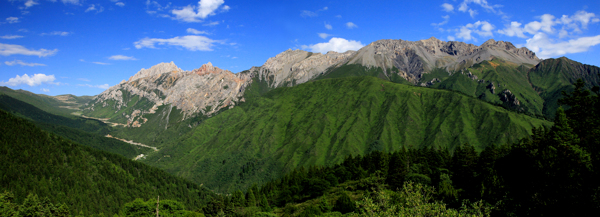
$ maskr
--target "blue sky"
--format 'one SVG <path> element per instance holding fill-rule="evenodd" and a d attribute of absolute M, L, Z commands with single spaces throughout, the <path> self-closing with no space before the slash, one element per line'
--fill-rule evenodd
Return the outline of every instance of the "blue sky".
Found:
<path fill-rule="evenodd" d="M 262 64 L 269 58 L 290 48 L 318 52 L 356 50 L 378 39 L 400 39 L 413 41 L 435 37 L 444 41 L 453 40 L 479 45 L 489 39 L 509 41 L 519 47 L 524 46 L 534 51 L 541 59 L 564 56 L 588 64 L 600 66 L 600 1 L 529 1 L 489 0 L 395 1 L 326 1 L 245 1 L 223 0 L 180 1 L 106 0 L 0 0 L 0 85 L 51 95 L 67 94 L 84 95 L 95 95 L 133 75 L 142 68 L 148 68 L 161 62 L 173 62 L 184 70 L 193 70 L 208 62 L 216 66 L 236 73 Z"/>

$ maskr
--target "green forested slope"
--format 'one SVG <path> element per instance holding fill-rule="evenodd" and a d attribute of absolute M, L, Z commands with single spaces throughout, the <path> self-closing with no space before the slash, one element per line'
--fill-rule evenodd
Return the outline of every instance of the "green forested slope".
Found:
<path fill-rule="evenodd" d="M 34 106 L 11 97 L 7 95 L 0 94 L 0 109 L 10 112 L 18 116 L 29 119 L 35 122 L 37 126 L 49 132 L 52 132 L 72 141 L 101 150 L 122 155 L 130 159 L 142 153 L 148 153 L 150 149 L 133 145 L 114 139 L 104 137 L 110 132 L 111 128 L 103 122 L 96 120 L 82 118 L 68 115 L 62 116 L 48 113 Z"/>
<path fill-rule="evenodd" d="M 54 134 L 45 132 L 26 120 L 14 116 L 0 109 L 0 192 L 9 191 L 14 194 L 18 203 L 22 202 L 29 193 L 37 194 L 41 197 L 47 197 L 54 203 L 65 203 L 70 209 L 72 214 L 82 212 L 87 216 L 100 213 L 111 215 L 117 212 L 122 205 L 137 198 L 154 198 L 160 195 L 161 199 L 172 199 L 182 202 L 191 210 L 197 210 L 212 193 L 204 188 L 180 178 L 175 177 L 165 172 L 138 162 L 132 161 L 120 156 L 73 143 Z"/>
<path fill-rule="evenodd" d="M 544 107 L 543 114 L 549 117 L 554 117 L 554 114 L 559 105 L 558 101 L 562 96 L 562 91 L 571 92 L 573 89 L 573 83 L 574 85 L 578 78 L 583 80 L 586 88 L 590 89 L 594 86 L 600 85 L 600 68 L 595 66 L 587 65 L 563 57 L 555 59 L 548 59 L 541 62 L 529 71 L 528 76 L 531 83 L 536 90 L 544 100 Z"/>
<path fill-rule="evenodd" d="M 253 95 L 254 87 L 248 90 L 246 103 L 204 121 L 191 132 L 147 158 L 145 162 L 198 183 L 203 183 L 212 189 L 223 192 L 239 188 L 246 188 L 250 182 L 260 182 L 274 178 L 297 166 L 328 165 L 341 162 L 348 155 L 366 154 L 372 151 L 393 151 L 401 148 L 446 147 L 452 150 L 455 146 L 468 143 L 480 150 L 494 143 L 500 144 L 514 142 L 530 133 L 531 128 L 551 123 L 523 115 L 514 113 L 466 95 L 449 91 L 398 84 L 372 77 L 352 77 L 320 80 L 303 84 L 290 88 L 278 88 L 262 96 Z"/>
<path fill-rule="evenodd" d="M 13 90 L 7 87 L 0 86 L 0 93 L 30 104 L 46 112 L 57 115 L 64 115 L 68 116 L 75 110 L 63 108 L 66 107 L 71 107 L 76 106 L 76 104 L 82 104 L 90 100 L 92 98 L 89 96 L 84 96 L 78 97 L 71 95 L 69 95 L 71 99 L 73 99 L 75 104 L 71 104 L 59 100 L 54 97 L 49 96 L 41 94 L 35 94 L 27 91 L 21 90 Z"/>

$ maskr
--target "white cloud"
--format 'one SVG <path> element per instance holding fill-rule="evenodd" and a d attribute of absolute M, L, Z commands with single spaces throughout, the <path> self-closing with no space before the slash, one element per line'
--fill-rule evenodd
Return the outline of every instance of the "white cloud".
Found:
<path fill-rule="evenodd" d="M 187 31 L 187 33 L 189 33 L 197 35 L 202 34 L 206 34 L 208 35 L 209 33 L 205 31 L 203 31 L 197 30 L 193 28 L 189 28 L 185 31 Z"/>
<path fill-rule="evenodd" d="M 12 61 L 5 61 L 5 64 L 9 66 L 18 65 L 16 64 L 23 66 L 46 66 L 45 64 L 35 63 L 27 63 L 20 60 L 16 60 Z"/>
<path fill-rule="evenodd" d="M 9 17 L 5 19 L 7 20 L 6 21 L 11 24 L 20 22 L 19 19 L 20 18 L 14 17 Z"/>
<path fill-rule="evenodd" d="M 303 17 L 314 17 L 318 16 L 316 12 L 309 11 L 307 10 L 302 10 L 300 16 Z"/>
<path fill-rule="evenodd" d="M 126 5 L 122 2 L 117 2 L 116 1 L 115 5 L 122 7 Z"/>
<path fill-rule="evenodd" d="M 39 4 L 39 3 L 33 0 L 27 0 L 24 5 L 25 5 L 25 8 L 28 8 L 33 6 Z"/>
<path fill-rule="evenodd" d="M 61 2 L 63 2 L 65 4 L 71 4 L 78 5 L 80 4 L 79 0 L 61 0 Z"/>
<path fill-rule="evenodd" d="M 14 39 L 23 38 L 23 36 L 17 35 L 3 35 L 5 36 L 0 36 L 0 38 L 5 39 Z"/>
<path fill-rule="evenodd" d="M 557 24 L 554 20 L 556 18 L 552 15 L 549 14 L 545 14 L 540 17 L 541 22 L 535 21 L 529 23 L 525 25 L 524 30 L 530 34 L 535 34 L 540 30 L 541 30 L 547 33 L 551 33 L 555 32 L 553 26 Z"/>
<path fill-rule="evenodd" d="M 350 41 L 343 38 L 340 38 L 334 37 L 329 40 L 329 42 L 320 43 L 312 45 L 301 45 L 302 49 L 308 49 L 312 52 L 318 52 L 325 53 L 329 51 L 342 52 L 344 52 L 350 50 L 357 50 L 365 46 L 359 41 L 350 40 Z"/>
<path fill-rule="evenodd" d="M 332 25 L 328 24 L 330 23 L 325 22 L 324 25 L 326 29 L 331 30 L 332 29 Z"/>
<path fill-rule="evenodd" d="M 0 43 L 0 55 L 6 56 L 19 54 L 22 55 L 26 55 L 42 57 L 51 56 L 57 53 L 59 49 L 50 50 L 44 49 L 34 50 L 30 50 L 20 45 L 8 44 L 4 44 Z"/>
<path fill-rule="evenodd" d="M 563 15 L 559 19 L 550 14 L 545 14 L 536 18 L 539 20 L 530 22 L 521 27 L 521 23 L 512 21 L 510 25 L 496 32 L 509 36 L 516 36 L 522 38 L 527 38 L 525 46 L 529 49 L 536 53 L 539 58 L 546 58 L 564 55 L 574 53 L 586 52 L 591 47 L 600 44 L 600 35 L 583 37 L 577 36 L 583 33 L 590 23 L 600 22 L 600 18 L 596 14 L 583 11 L 578 11 L 571 16 Z M 568 40 L 562 40 L 566 37 L 571 38 Z"/>
<path fill-rule="evenodd" d="M 82 86 L 94 88 L 107 89 L 110 87 L 108 84 L 98 85 L 82 84 L 78 84 L 78 86 Z"/>
<path fill-rule="evenodd" d="M 572 53 L 576 53 L 585 52 L 592 46 L 600 44 L 600 35 L 589 37 L 582 37 L 565 41 L 555 42 L 555 40 L 550 39 L 546 33 L 540 32 L 529 39 L 527 39 L 526 47 L 536 53 L 537 56 L 541 58 L 547 58 L 564 55 Z"/>
<path fill-rule="evenodd" d="M 477 41 L 475 40 L 477 39 L 472 36 L 472 33 L 478 34 L 480 36 L 485 36 L 489 37 L 493 36 L 492 30 L 495 28 L 493 25 L 486 21 L 477 21 L 477 22 L 460 27 L 455 36 L 460 39 L 462 39 L 466 41 L 471 40 Z"/>
<path fill-rule="evenodd" d="M 60 31 L 52 31 L 54 32 L 47 33 L 43 33 L 41 34 L 42 36 L 49 35 L 67 36 L 72 33 L 68 32 Z"/>
<path fill-rule="evenodd" d="M 40 90 L 42 90 L 44 92 L 50 92 L 50 90 L 45 88 L 41 88 Z"/>
<path fill-rule="evenodd" d="M 439 23 L 432 23 L 433 26 L 439 26 L 437 27 L 444 25 L 448 23 L 449 21 L 450 16 L 448 15 L 443 16 L 441 17 L 445 20 Z"/>
<path fill-rule="evenodd" d="M 455 41 L 455 37 L 453 36 L 447 36 L 447 39 L 450 41 Z"/>
<path fill-rule="evenodd" d="M 100 65 L 111 65 L 109 63 L 99 62 L 92 62 L 92 63 Z"/>
<path fill-rule="evenodd" d="M 114 60 L 138 60 L 132 56 L 116 55 L 112 55 L 114 56 L 109 57 L 109 59 Z"/>
<path fill-rule="evenodd" d="M 470 16 L 473 18 L 475 17 L 476 14 L 477 16 L 477 11 L 475 10 L 469 9 L 468 11 Z"/>
<path fill-rule="evenodd" d="M 495 8 L 502 7 L 501 5 L 489 5 L 487 1 L 488 0 L 464 0 L 460 5 L 458 9 L 460 11 L 465 12 L 469 11 L 470 13 L 470 9 L 468 5 L 469 4 L 473 3 L 478 5 L 487 10 L 488 11 L 496 13 L 498 12 L 495 9 Z"/>
<path fill-rule="evenodd" d="M 348 29 L 358 28 L 358 26 L 352 22 L 348 22 L 347 21 L 346 26 Z"/>
<path fill-rule="evenodd" d="M 88 82 L 90 82 L 90 80 L 85 78 L 77 78 L 77 80 Z"/>
<path fill-rule="evenodd" d="M 453 5 L 448 3 L 445 3 L 440 6 L 443 8 L 443 11 L 450 12 L 452 12 L 454 9 Z"/>
<path fill-rule="evenodd" d="M 342 16 L 341 15 L 337 15 L 334 17 L 338 18 L 342 18 Z"/>
<path fill-rule="evenodd" d="M 213 21 L 215 22 L 211 22 L 204 24 L 202 25 L 204 26 L 215 26 L 219 24 L 221 22 L 217 21 Z"/>
<path fill-rule="evenodd" d="M 215 11 L 222 5 L 224 4 L 224 0 L 202 0 L 198 2 L 198 6 L 194 6 L 190 5 L 186 6 L 181 9 L 175 9 L 170 12 L 175 16 L 173 19 L 179 20 L 185 22 L 200 22 L 204 19 L 209 16 L 216 15 Z M 229 10 L 230 8 L 228 5 L 223 6 L 223 11 Z"/>
<path fill-rule="evenodd" d="M 101 6 L 99 4 L 97 9 L 95 4 L 91 4 L 85 11 L 86 12 L 92 11 L 96 11 L 96 13 L 98 13 L 103 12 L 104 8 Z"/>
<path fill-rule="evenodd" d="M 318 36 L 323 39 L 325 39 L 333 35 L 330 34 L 324 33 L 318 33 Z"/>
<path fill-rule="evenodd" d="M 58 83 L 54 83 L 55 77 L 54 75 L 36 74 L 32 75 L 31 77 L 26 74 L 22 76 L 16 75 L 16 77 L 12 78 L 9 79 L 8 82 L 0 82 L 0 85 L 11 86 L 17 86 L 23 84 L 25 84 L 31 86 L 37 86 L 42 84 L 43 83 L 50 84 L 54 84 L 58 85 Z"/>
<path fill-rule="evenodd" d="M 224 5 L 221 9 L 222 12 L 226 12 L 230 10 L 231 9 L 230 6 L 226 5 Z"/>
<path fill-rule="evenodd" d="M 506 35 L 512 37 L 512 36 L 516 36 L 522 38 L 527 38 L 527 36 L 525 36 L 522 28 L 521 27 L 522 24 L 518 22 L 513 21 L 510 25 L 508 25 L 503 29 L 497 31 L 498 33 Z"/>
<path fill-rule="evenodd" d="M 156 48 L 155 44 L 161 45 L 165 45 L 178 46 L 185 48 L 192 51 L 212 51 L 212 47 L 213 47 L 215 43 L 223 43 L 218 40 L 213 40 L 204 36 L 192 35 L 188 35 L 186 36 L 176 37 L 167 39 L 153 38 L 145 38 L 138 41 L 134 42 L 135 48 L 140 49 L 145 47 L 150 48 Z"/>

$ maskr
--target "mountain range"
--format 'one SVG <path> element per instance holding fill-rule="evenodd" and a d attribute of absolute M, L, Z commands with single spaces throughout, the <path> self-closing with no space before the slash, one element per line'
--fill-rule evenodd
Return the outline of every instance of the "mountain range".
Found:
<path fill-rule="evenodd" d="M 563 91 L 570 92 L 576 79 L 583 79 L 587 88 L 600 85 L 599 68 L 563 58 L 541 60 L 527 48 L 518 48 L 509 42 L 490 40 L 478 46 L 461 42 L 445 42 L 432 37 L 421 41 L 381 40 L 373 42 L 357 51 L 318 53 L 290 49 L 268 59 L 263 65 L 236 73 L 216 67 L 209 62 L 191 71 L 182 70 L 172 62 L 158 64 L 147 69 L 142 69 L 125 80 L 94 97 L 79 97 L 67 95 L 54 97 L 27 96 L 4 88 L 3 93 L 33 105 L 46 112 L 96 123 L 109 130 L 90 132 L 134 142 L 118 144 L 134 148 L 104 150 L 136 159 L 219 192 L 229 192 L 280 177 L 294 168 L 337 164 L 348 156 L 363 155 L 376 151 L 388 152 L 414 148 L 432 148 L 453 151 L 455 147 L 468 143 L 480 151 L 493 144 L 512 144 L 528 136 L 533 128 L 551 125 Z M 39 122 L 29 114 L 20 115 Z"/>

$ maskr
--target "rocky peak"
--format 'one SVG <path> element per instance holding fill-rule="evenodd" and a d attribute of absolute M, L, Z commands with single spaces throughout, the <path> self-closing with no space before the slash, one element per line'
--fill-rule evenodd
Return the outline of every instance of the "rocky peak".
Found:
<path fill-rule="evenodd" d="M 211 73 L 218 73 L 227 72 L 231 73 L 230 71 L 221 69 L 217 67 L 213 66 L 211 62 L 206 63 L 208 64 L 203 64 L 200 68 L 196 69 L 195 69 L 191 72 L 201 76 L 204 75 Z"/>
<path fill-rule="evenodd" d="M 290 86 L 297 84 L 303 83 L 326 71 L 331 66 L 344 63 L 348 57 L 355 53 L 355 51 L 349 51 L 341 53 L 330 51 L 325 54 L 308 52 L 303 50 L 293 50 L 289 49 L 273 57 L 268 59 L 261 67 L 253 68 L 250 70 L 253 75 L 257 76 L 261 79 L 267 81 L 271 87 Z"/>
<path fill-rule="evenodd" d="M 138 79 L 146 77 L 150 77 L 168 72 L 180 72 L 184 71 L 182 70 L 175 65 L 173 61 L 169 63 L 160 63 L 148 69 L 143 68 L 134 75 L 129 78 L 128 82 L 134 81 Z"/>

